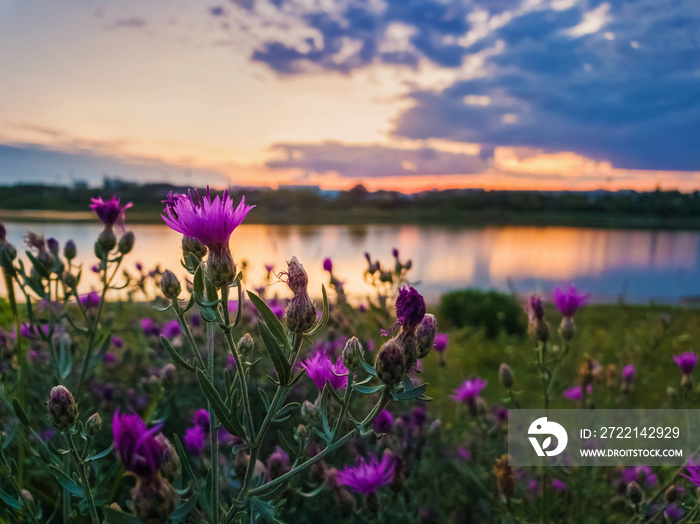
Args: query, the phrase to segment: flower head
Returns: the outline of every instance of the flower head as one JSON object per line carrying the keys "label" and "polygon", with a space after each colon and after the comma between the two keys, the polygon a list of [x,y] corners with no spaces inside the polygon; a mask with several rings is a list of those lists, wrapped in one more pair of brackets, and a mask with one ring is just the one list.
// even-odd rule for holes
{"label": "flower head", "polygon": [[166,322],[164,326],[163,325],[162,335],[169,339],[177,337],[181,334],[181,329],[177,319],[175,319]]}
{"label": "flower head", "polygon": [[195,455],[199,455],[203,452],[206,442],[206,434],[200,425],[196,425],[187,429],[184,436],[184,440],[185,446],[189,452]]}
{"label": "flower head", "polygon": [[347,386],[347,379],[348,371],[342,361],[342,356],[339,356],[334,364],[325,352],[318,351],[314,356],[307,359],[301,364],[311,378],[318,389],[322,391],[327,379],[335,390]]}
{"label": "flower head", "polygon": [[690,457],[686,466],[686,470],[688,474],[681,473],[681,477],[682,476],[689,480],[691,483],[700,488],[700,465],[694,461],[692,457]]}
{"label": "flower head", "polygon": [[566,490],[566,483],[558,479],[554,478],[552,480],[552,488],[556,491],[562,491]]}
{"label": "flower head", "polygon": [[195,238],[201,242],[209,248],[222,244],[227,246],[232,233],[243,221],[247,215],[255,206],[247,206],[243,195],[238,206],[234,209],[232,199],[226,190],[221,196],[216,196],[212,199],[209,188],[207,188],[206,194],[202,197],[196,189],[189,190],[187,195],[170,193],[164,202],[165,208],[162,217],[166,224],[172,229],[186,236]]}
{"label": "flower head", "polygon": [[528,299],[525,307],[530,323],[531,323],[539,319],[544,319],[544,309],[541,297],[536,294],[531,294]]}
{"label": "flower head", "polygon": [[276,446],[274,451],[268,458],[266,462],[267,470],[270,478],[275,479],[290,471],[290,459],[288,455],[280,446]]}
{"label": "flower head", "polygon": [[449,342],[448,334],[444,333],[440,333],[435,336],[434,347],[435,351],[442,354],[445,350]]}
{"label": "flower head", "polygon": [[[578,401],[582,400],[582,386],[575,386],[568,389],[563,392],[563,396],[569,400]],[[592,393],[592,386],[593,385],[589,384],[586,389],[587,396]]]}
{"label": "flower head", "polygon": [[333,266],[332,261],[330,258],[325,258],[323,262],[323,267],[324,271],[331,273],[332,271]]}
{"label": "flower head", "polygon": [[94,211],[105,225],[112,225],[117,224],[123,227],[125,216],[125,210],[133,206],[131,202],[123,206],[120,205],[120,199],[114,196],[109,201],[104,201],[101,197],[95,198],[91,198],[90,208]]}
{"label": "flower head", "polygon": [[380,413],[375,420],[373,426],[375,431],[379,433],[388,433],[391,429],[393,425],[394,418],[392,414],[384,408]]}
{"label": "flower head", "polygon": [[460,387],[455,390],[452,398],[458,402],[473,402],[478,397],[480,393],[487,385],[487,381],[478,377],[474,379],[466,380]]}
{"label": "flower head", "polygon": [[198,409],[195,413],[193,417],[193,424],[200,426],[205,433],[210,432],[210,416],[209,412],[205,409]]}
{"label": "flower head", "polygon": [[422,296],[412,286],[404,286],[399,292],[396,302],[396,309],[397,321],[404,329],[409,330],[419,325],[423,319],[426,311],[425,302]]}
{"label": "flower head", "polygon": [[559,312],[566,317],[572,317],[577,310],[588,302],[589,298],[588,294],[579,293],[573,285],[571,285],[565,290],[558,288],[554,289],[553,294],[554,303]]}
{"label": "flower head", "polygon": [[149,429],[138,414],[120,414],[117,408],[112,423],[114,445],[117,456],[127,470],[141,477],[149,477],[160,469],[162,462],[162,449],[154,436],[160,429],[159,425]]}
{"label": "flower head", "polygon": [[376,456],[372,456],[369,462],[365,461],[364,457],[361,457],[355,466],[347,466],[337,474],[337,480],[339,484],[347,486],[362,494],[374,493],[380,486],[388,484],[393,480],[395,467],[395,462],[392,456],[385,454],[380,462]]}
{"label": "flower head", "polygon": [[698,355],[693,352],[687,352],[682,354],[674,356],[673,358],[676,364],[680,367],[683,374],[686,375],[690,375],[693,371],[698,359]]}
{"label": "flower head", "polygon": [[80,304],[86,309],[91,309],[95,308],[99,306],[101,300],[100,295],[95,291],[90,292],[90,293],[83,295],[79,297]]}
{"label": "flower head", "polygon": [[630,365],[626,365],[623,369],[622,376],[624,382],[628,384],[632,382],[634,380],[635,374],[635,369],[633,365],[629,364]]}

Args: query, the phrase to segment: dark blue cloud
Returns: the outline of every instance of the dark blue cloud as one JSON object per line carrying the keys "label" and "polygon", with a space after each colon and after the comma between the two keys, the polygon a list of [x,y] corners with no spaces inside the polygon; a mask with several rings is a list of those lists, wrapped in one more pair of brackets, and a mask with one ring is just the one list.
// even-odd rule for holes
{"label": "dark blue cloud", "polygon": [[[547,2],[525,11],[519,2],[387,0],[377,9],[377,2],[351,0],[333,13],[302,9],[299,2],[281,0],[276,3],[281,13],[293,13],[299,23],[319,33],[323,38],[308,41],[303,49],[275,40],[262,43],[252,58],[283,74],[301,74],[318,68],[345,73],[377,62],[416,68],[421,58],[456,72],[468,56],[488,49],[481,77],[458,80],[445,89],[410,92],[415,105],[396,118],[394,132],[397,136],[418,139],[436,138],[479,143],[490,148],[501,145],[531,147],[553,152],[573,151],[600,161],[611,161],[616,168],[700,171],[700,12],[696,0],[581,0],[566,9],[555,8]],[[465,47],[463,38],[471,28],[467,15],[488,6],[492,14],[500,12],[502,22],[484,36]],[[410,28],[409,48],[386,52],[387,27],[396,22]],[[339,53],[348,39],[360,43],[355,52],[339,60]],[[595,9],[602,23],[585,26]]]}

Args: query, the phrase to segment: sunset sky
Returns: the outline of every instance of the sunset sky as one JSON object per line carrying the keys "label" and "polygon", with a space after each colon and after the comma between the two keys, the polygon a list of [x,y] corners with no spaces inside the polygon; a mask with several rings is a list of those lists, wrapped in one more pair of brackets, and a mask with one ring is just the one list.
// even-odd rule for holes
{"label": "sunset sky", "polygon": [[0,184],[31,181],[67,184],[82,179],[98,185],[105,175],[132,180],[221,185],[313,184],[332,190],[362,183],[372,190],[384,188],[409,192],[433,188],[564,189],[700,189],[700,4],[695,0],[547,0],[241,0],[234,2],[188,0],[54,1],[0,0]]}

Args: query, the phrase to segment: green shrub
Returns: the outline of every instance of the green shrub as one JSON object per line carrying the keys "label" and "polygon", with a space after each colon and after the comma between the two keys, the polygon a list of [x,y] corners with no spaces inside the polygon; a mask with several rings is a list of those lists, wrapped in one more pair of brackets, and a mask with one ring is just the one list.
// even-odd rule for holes
{"label": "green shrub", "polygon": [[447,293],[442,297],[439,309],[439,317],[441,322],[455,328],[468,327],[483,328],[488,338],[494,338],[503,331],[510,335],[524,335],[526,331],[526,320],[521,307],[511,296],[494,291],[483,291],[466,289]]}

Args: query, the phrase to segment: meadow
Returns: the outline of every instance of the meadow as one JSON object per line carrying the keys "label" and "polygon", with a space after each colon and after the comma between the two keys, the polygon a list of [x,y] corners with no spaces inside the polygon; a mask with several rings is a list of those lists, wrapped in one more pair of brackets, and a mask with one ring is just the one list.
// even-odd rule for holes
{"label": "meadow", "polygon": [[[9,295],[0,302],[0,499],[0,522],[126,523],[233,522],[700,522],[697,467],[595,467],[513,468],[506,459],[507,409],[550,407],[580,409],[631,408],[693,408],[699,399],[693,375],[699,314],[693,307],[590,304],[584,290],[563,289],[554,297],[517,297],[493,292],[455,291],[428,305],[412,285],[413,263],[396,251],[380,260],[368,252],[363,278],[374,290],[361,304],[350,301],[331,257],[322,262],[327,281],[322,289],[309,289],[304,260],[277,261],[266,269],[264,281],[252,281],[241,263],[246,247],[236,245],[235,230],[252,210],[227,196],[194,193],[168,197],[163,214],[168,225],[183,235],[182,267],[125,269],[136,238],[128,230],[129,209],[117,199],[94,199],[91,208],[104,226],[94,245],[95,266],[75,267],[75,245],[68,239],[46,239],[28,233],[26,246],[11,246],[0,228],[0,259]],[[90,271],[100,278],[102,289],[85,290],[80,277]]]}

